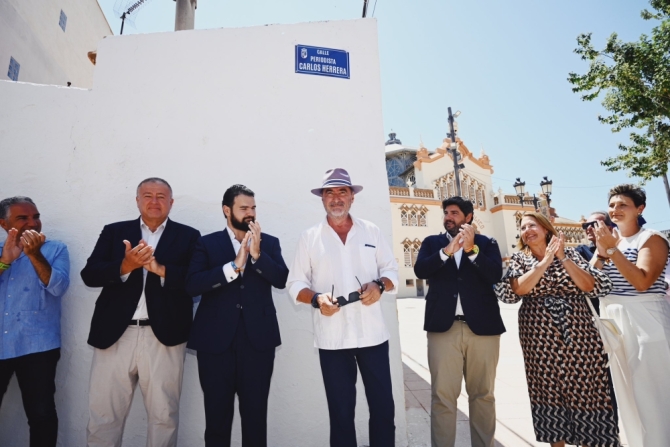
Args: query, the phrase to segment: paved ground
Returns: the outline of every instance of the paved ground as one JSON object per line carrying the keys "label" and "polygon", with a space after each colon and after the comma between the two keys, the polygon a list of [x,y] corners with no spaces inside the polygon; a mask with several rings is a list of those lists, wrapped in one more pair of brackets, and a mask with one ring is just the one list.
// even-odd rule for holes
{"label": "paved ground", "polygon": [[[520,305],[501,304],[501,312],[507,331],[501,338],[500,357],[497,372],[495,396],[497,417],[496,447],[549,446],[535,440],[521,349],[518,337],[517,313]],[[405,395],[407,416],[409,447],[430,447],[430,377],[428,368],[425,331],[422,331],[425,300],[414,298],[397,299],[401,346],[404,366]],[[470,447],[467,395],[463,384],[463,391],[458,402],[459,413],[458,418],[456,447]]]}

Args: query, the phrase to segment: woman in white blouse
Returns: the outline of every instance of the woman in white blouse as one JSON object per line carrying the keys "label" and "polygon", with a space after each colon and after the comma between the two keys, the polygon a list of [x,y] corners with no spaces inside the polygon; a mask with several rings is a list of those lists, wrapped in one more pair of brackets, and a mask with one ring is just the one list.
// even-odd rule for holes
{"label": "woman in white blouse", "polygon": [[596,234],[597,255],[591,261],[609,275],[614,286],[610,294],[601,300],[601,313],[604,318],[614,319],[622,333],[622,346],[612,355],[611,370],[616,396],[629,445],[636,447],[657,447],[670,445],[670,339],[670,304],[665,299],[665,270],[669,248],[668,240],[659,232],[641,227],[645,222],[641,215],[646,205],[646,196],[644,190],[635,185],[623,184],[611,189],[609,193],[609,215],[617,227],[612,232],[601,222],[597,223]]}

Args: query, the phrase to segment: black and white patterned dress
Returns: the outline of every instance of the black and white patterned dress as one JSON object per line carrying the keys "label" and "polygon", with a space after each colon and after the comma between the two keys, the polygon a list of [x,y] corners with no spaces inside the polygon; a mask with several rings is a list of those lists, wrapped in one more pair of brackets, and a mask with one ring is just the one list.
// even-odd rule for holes
{"label": "black and white patterned dress", "polygon": [[[539,442],[553,443],[563,440],[570,445],[587,445],[591,447],[620,447],[617,426],[609,393],[610,386],[606,368],[607,360],[598,331],[594,325],[591,312],[585,300],[586,293],[577,287],[559,260],[555,258],[538,283],[528,295],[520,296],[513,293],[509,278],[519,277],[536,266],[539,261],[529,252],[516,252],[511,258],[509,269],[505,277],[495,288],[498,299],[506,303],[515,303],[523,299],[519,312],[519,334],[523,353],[535,433]],[[604,273],[592,268],[573,248],[567,247],[564,252],[581,268],[592,274],[595,279],[595,289],[587,295],[594,299],[605,295],[612,289],[612,282]]]}

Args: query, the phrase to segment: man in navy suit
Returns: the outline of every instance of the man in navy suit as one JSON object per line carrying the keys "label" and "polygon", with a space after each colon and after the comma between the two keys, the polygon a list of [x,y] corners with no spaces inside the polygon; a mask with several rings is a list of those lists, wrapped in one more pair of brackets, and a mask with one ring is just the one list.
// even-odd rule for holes
{"label": "man in navy suit", "polygon": [[81,274],[84,283],[90,287],[102,287],[92,319],[88,343],[94,347],[89,392],[88,446],[120,446],[125,423],[136,387],[139,382],[148,416],[147,446],[176,446],[179,421],[179,408],[186,346],[192,321],[193,300],[185,291],[185,280],[191,254],[200,233],[195,229],[168,219],[173,202],[171,186],[161,178],[147,178],[138,185],[136,200],[141,216],[135,220],[119,222],[105,226]]}
{"label": "man in navy suit", "polygon": [[457,399],[461,390],[461,383],[464,376],[469,400],[469,413],[472,447],[493,447],[496,418],[495,413],[494,385],[499,352],[500,335],[505,331],[493,286],[502,277],[502,263],[500,251],[495,240],[475,233],[473,226],[473,204],[459,196],[443,200],[444,224],[447,233],[428,237],[422,243],[414,269],[416,277],[430,281],[426,302],[424,330],[427,330],[429,367],[431,374],[432,394],[431,417],[432,447],[453,447],[455,442],[457,409]]}
{"label": "man in navy suit", "polygon": [[278,322],[272,296],[272,287],[283,289],[289,272],[282,257],[279,239],[262,232],[256,219],[256,206],[253,191],[242,185],[233,185],[224,193],[222,206],[227,222],[226,229],[201,237],[196,246],[187,276],[186,289],[193,296],[202,296],[195,318],[188,347],[197,351],[200,382],[204,395],[206,425],[205,446],[230,446],[235,394],[237,393],[242,427],[242,447],[265,447],[267,443],[267,405],[276,347],[281,344]]}

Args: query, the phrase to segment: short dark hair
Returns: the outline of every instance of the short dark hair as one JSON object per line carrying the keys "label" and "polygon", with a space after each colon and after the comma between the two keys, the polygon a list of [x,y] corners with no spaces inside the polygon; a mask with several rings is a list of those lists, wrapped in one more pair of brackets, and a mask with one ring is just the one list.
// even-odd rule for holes
{"label": "short dark hair", "polygon": [[235,199],[239,194],[245,195],[251,197],[255,196],[254,192],[244,185],[240,184],[235,184],[227,189],[223,195],[222,206],[227,206],[230,208],[232,208]]}
{"label": "short dark hair", "polygon": [[609,214],[605,211],[595,211],[590,214],[592,215],[600,215],[604,216],[604,223],[609,227],[613,229],[614,225],[610,218]]}
{"label": "short dark hair", "polygon": [[172,196],[172,189],[169,183],[165,180],[161,178],[155,177],[151,177],[145,179],[138,184],[137,189],[137,193],[139,193],[139,189],[143,184],[148,183],[158,183],[163,184],[168,187],[169,191],[170,189],[170,193]]}
{"label": "short dark hair", "polygon": [[454,196],[444,199],[442,203],[443,212],[447,206],[454,205],[458,206],[458,207],[463,213],[466,216],[472,212],[472,217],[468,223],[471,223],[474,218],[474,208],[472,202],[463,198],[459,196]]}
{"label": "short dark hair", "polygon": [[646,205],[646,194],[644,189],[636,185],[632,184],[620,184],[610,189],[608,196],[608,202],[613,196],[620,195],[630,198],[634,203],[635,207],[638,207],[642,205]]}
{"label": "short dark hair", "polygon": [[14,196],[0,201],[0,219],[7,219],[9,210],[10,207],[17,204],[28,203],[36,206],[32,199],[28,197],[24,196]]}

